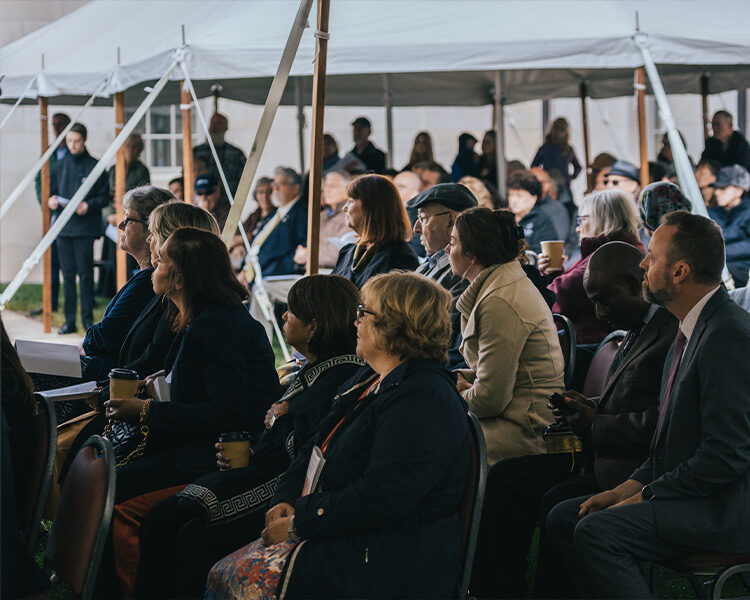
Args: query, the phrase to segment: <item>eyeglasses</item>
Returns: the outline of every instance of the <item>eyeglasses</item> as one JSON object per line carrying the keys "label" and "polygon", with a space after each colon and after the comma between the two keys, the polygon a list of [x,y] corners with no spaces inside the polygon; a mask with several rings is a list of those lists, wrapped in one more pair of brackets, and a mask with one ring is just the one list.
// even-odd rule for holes
{"label": "eyeglasses", "polygon": [[445,211],[437,213],[436,213],[432,215],[420,215],[418,218],[419,221],[423,226],[426,225],[430,218],[443,215],[451,214],[452,211]]}
{"label": "eyeglasses", "polygon": [[583,221],[590,218],[589,215],[580,215],[576,216],[576,223],[577,225],[581,225]]}
{"label": "eyeglasses", "polygon": [[375,315],[375,313],[366,309],[364,305],[361,304],[357,306],[356,315],[357,319],[359,320],[363,320],[366,314]]}
{"label": "eyeglasses", "polygon": [[145,222],[144,220],[140,220],[129,217],[126,217],[118,224],[118,228],[124,230],[130,222],[144,224]]}

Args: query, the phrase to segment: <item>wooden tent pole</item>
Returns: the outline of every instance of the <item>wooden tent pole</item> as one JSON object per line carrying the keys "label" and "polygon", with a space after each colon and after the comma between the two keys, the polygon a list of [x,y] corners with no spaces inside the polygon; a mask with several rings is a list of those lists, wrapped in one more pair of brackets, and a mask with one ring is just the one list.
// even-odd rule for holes
{"label": "wooden tent pole", "polygon": [[319,250],[322,160],[325,99],[328,32],[330,0],[318,0],[318,7],[316,41],[317,49],[313,80],[312,119],[312,135],[309,182],[308,226],[307,241],[308,257],[306,269],[306,275],[317,274],[319,266]]}
{"label": "wooden tent pole", "polygon": [[582,112],[583,137],[584,145],[584,157],[587,177],[590,172],[591,165],[590,158],[590,147],[589,126],[587,101],[589,93],[588,86],[588,82],[582,81],[580,85],[581,110]]}
{"label": "wooden tent pole", "polygon": [[[51,285],[52,270],[51,265],[51,248],[48,248],[44,254],[43,263],[43,285],[42,292],[43,326],[44,333],[51,333],[52,296]],[[50,194],[50,174],[49,161],[45,161],[41,169],[41,184],[40,195],[42,214],[42,230],[44,236],[50,228],[50,212],[48,201]],[[41,146],[42,155],[49,148],[48,101],[47,97],[39,97],[38,101],[40,112]]]}
{"label": "wooden tent pole", "polygon": [[[116,155],[115,174],[115,188],[114,201],[117,223],[120,223],[124,218],[123,198],[126,191],[126,176],[125,143],[118,150]],[[119,241],[121,233],[118,229],[118,240],[116,254],[116,278],[118,290],[124,286],[127,280],[127,255],[119,246]],[[125,119],[124,96],[122,91],[114,95],[115,117],[116,122],[115,131],[116,138],[124,127]]]}
{"label": "wooden tent pole", "polygon": [[640,160],[640,179],[641,187],[645,187],[649,182],[649,172],[645,105],[645,69],[639,66],[636,70],[636,88],[639,138]]}
{"label": "wooden tent pole", "polygon": [[704,139],[708,139],[710,135],[709,128],[710,118],[709,120],[708,97],[710,92],[709,89],[709,85],[710,73],[703,73],[700,81],[702,101],[702,118]]}
{"label": "wooden tent pole", "polygon": [[300,165],[300,173],[304,174],[305,168],[304,132],[305,122],[304,105],[301,76],[294,78],[295,101],[297,108],[298,145]]}
{"label": "wooden tent pole", "polygon": [[[183,186],[184,201],[192,204],[194,196],[193,150],[192,144],[191,95],[183,80],[180,85],[181,95],[181,104],[182,144]],[[217,102],[218,95],[215,95],[215,102]]]}
{"label": "wooden tent pole", "polygon": [[506,172],[505,149],[504,124],[504,107],[503,73],[497,70],[494,74],[494,94],[493,98],[494,108],[494,118],[496,165],[498,179],[497,182],[497,191],[501,198],[505,201],[507,200],[506,191]]}

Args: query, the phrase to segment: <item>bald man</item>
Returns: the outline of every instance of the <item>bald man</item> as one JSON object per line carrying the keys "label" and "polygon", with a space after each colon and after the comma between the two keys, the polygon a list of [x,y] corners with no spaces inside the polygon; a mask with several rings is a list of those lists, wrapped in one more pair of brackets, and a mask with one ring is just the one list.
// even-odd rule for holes
{"label": "bald man", "polygon": [[523,457],[499,461],[490,470],[471,589],[478,598],[525,597],[526,557],[537,520],[542,524],[535,596],[540,597],[571,597],[564,594],[574,593],[572,583],[560,565],[544,526],[546,515],[558,502],[586,494],[596,493],[624,481],[646,457],[658,417],[658,404],[663,364],[677,330],[677,319],[664,309],[646,302],[642,296],[643,271],[638,266],[644,256],[638,249],[621,242],[612,242],[604,245],[593,254],[584,277],[584,288],[595,306],[598,317],[607,321],[615,328],[629,331],[610,368],[601,396],[588,399],[573,390],[564,392],[565,401],[576,413],[565,417],[574,433],[584,440],[585,454],[577,456],[572,466],[570,454],[551,454]]}
{"label": "bald man", "polygon": [[[410,201],[422,191],[423,187],[423,183],[419,175],[412,171],[402,171],[396,175],[393,179],[394,184],[398,190],[402,201],[406,208],[410,223],[413,229],[417,218],[417,209],[410,206]],[[421,242],[421,238],[419,233],[414,232],[409,242],[410,245],[421,261],[426,258],[425,249]]]}
{"label": "bald man", "polygon": [[[228,130],[228,119],[224,114],[214,113],[210,120],[208,129],[210,137],[214,145],[232,195],[235,194],[246,162],[246,158],[242,150],[226,142],[225,137]],[[202,161],[207,166],[210,173],[221,183],[221,178],[208,142],[206,142],[193,148],[194,159]],[[227,200],[226,189],[221,184],[222,199]]]}

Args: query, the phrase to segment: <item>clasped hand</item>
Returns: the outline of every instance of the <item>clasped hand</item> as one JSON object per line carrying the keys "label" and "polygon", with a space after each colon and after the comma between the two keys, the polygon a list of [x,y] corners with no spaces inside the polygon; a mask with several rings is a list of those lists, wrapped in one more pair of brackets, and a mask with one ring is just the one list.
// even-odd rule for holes
{"label": "clasped hand", "polygon": [[597,494],[589,498],[580,505],[579,516],[580,517],[602,510],[634,504],[644,501],[641,492],[643,484],[636,480],[632,479],[628,479],[617,487]]}
{"label": "clasped hand", "polygon": [[294,506],[286,502],[281,502],[270,509],[266,514],[265,520],[266,526],[261,535],[266,547],[286,541],[289,537],[288,533],[289,527],[289,522],[294,513]]}

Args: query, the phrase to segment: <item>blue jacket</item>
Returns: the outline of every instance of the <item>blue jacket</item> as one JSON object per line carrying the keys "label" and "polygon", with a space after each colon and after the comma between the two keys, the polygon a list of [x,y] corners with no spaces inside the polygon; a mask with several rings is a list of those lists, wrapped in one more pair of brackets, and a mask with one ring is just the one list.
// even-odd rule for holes
{"label": "blue jacket", "polygon": [[298,272],[298,267],[293,258],[298,245],[306,246],[307,240],[307,203],[305,197],[300,197],[262,244],[259,250],[258,259],[262,272],[263,277],[278,275],[294,274]]}
{"label": "blue jacket", "polygon": [[549,216],[538,206],[534,206],[530,212],[519,221],[519,225],[523,228],[525,238],[530,250],[538,254],[541,252],[541,241],[556,240],[560,239],[555,226]]}
{"label": "blue jacket", "polygon": [[[458,570],[460,533],[458,509],[468,474],[470,444],[466,405],[456,391],[453,373],[432,360],[410,358],[387,375],[376,393],[358,401],[373,373],[367,366],[341,388],[317,433],[302,450],[282,479],[270,505],[283,501],[292,502],[295,508],[295,528],[304,541],[295,548],[286,573],[288,598],[448,598],[455,594]],[[343,416],[344,420],[332,436],[326,452],[318,492],[299,498],[313,446],[326,439]]]}
{"label": "blue jacket", "polygon": [[353,243],[343,246],[339,253],[338,261],[332,273],[347,278],[360,288],[373,276],[399,269],[413,271],[420,265],[416,255],[408,242],[404,241],[399,241],[382,245],[367,263],[357,270],[353,270],[354,260],[354,253],[357,245]]}
{"label": "blue jacket", "polygon": [[247,431],[258,434],[262,429],[266,410],[281,396],[281,388],[274,364],[275,360],[272,348],[263,328],[242,305],[234,307],[211,305],[204,309],[176,340],[166,359],[165,370],[171,374],[170,402],[151,402],[149,424],[152,438],[157,445],[174,447],[180,445],[185,446],[184,463],[197,471],[215,469],[215,450],[213,446],[220,433],[230,431]]}
{"label": "blue jacket", "polygon": [[82,345],[87,356],[91,357],[86,369],[85,378],[89,380],[107,379],[110,369],[118,365],[118,358],[125,339],[131,327],[154,295],[151,277],[154,269],[150,267],[136,272],[117,293],[105,309],[102,320],[88,329]]}
{"label": "blue jacket", "polygon": [[750,201],[744,197],[740,204],[728,211],[720,207],[713,207],[709,209],[709,216],[720,225],[725,241],[727,266],[738,288],[746,285],[748,281],[748,273],[750,269]]}
{"label": "blue jacket", "polygon": [[[564,154],[560,146],[551,143],[545,142],[538,150],[530,166],[535,167],[540,166],[549,173],[553,170],[559,171],[565,180],[565,186],[569,188],[571,179],[575,179],[580,173],[582,168],[572,148],[569,155]],[[568,172],[571,164],[573,167],[573,173]]]}
{"label": "blue jacket", "polygon": [[[103,172],[84,199],[88,206],[88,212],[83,215],[74,214],[59,234],[59,237],[98,237],[102,235],[103,227],[101,215],[102,209],[111,201],[106,173]],[[58,195],[70,200],[97,164],[97,159],[93,158],[85,148],[82,152],[77,155],[68,154],[56,163],[50,174],[50,195]],[[64,207],[60,207],[52,212],[55,219],[62,213]]]}

